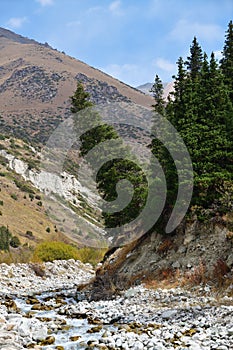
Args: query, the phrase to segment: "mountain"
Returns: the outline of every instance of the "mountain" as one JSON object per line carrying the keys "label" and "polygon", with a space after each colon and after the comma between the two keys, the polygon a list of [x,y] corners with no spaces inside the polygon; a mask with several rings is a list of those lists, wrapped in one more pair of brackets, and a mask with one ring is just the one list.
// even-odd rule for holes
{"label": "mountain", "polygon": [[152,93],[150,91],[153,85],[153,83],[147,83],[137,86],[137,89],[148,95],[152,95]]}
{"label": "mountain", "polygon": [[[153,101],[151,97],[84,63],[52,48],[47,44],[42,44],[30,39],[23,37],[0,27],[0,133],[0,203],[4,203],[0,213],[0,226],[9,227],[10,232],[18,237],[23,244],[34,245],[43,240],[50,239],[60,239],[80,245],[87,242],[95,241],[96,234],[101,237],[105,233],[96,197],[91,195],[91,191],[79,182],[77,178],[77,169],[78,155],[76,149],[70,150],[61,173],[47,172],[41,169],[41,160],[44,156],[41,152],[41,145],[46,141],[53,131],[70,113],[70,97],[76,89],[77,81],[83,82],[85,89],[90,93],[91,99],[95,104],[111,106],[111,102],[125,102],[131,106],[140,106],[149,111]],[[128,125],[121,124],[122,132],[135,138],[135,131],[133,126],[128,130]],[[122,114],[117,111],[113,115],[111,110],[110,116],[116,123],[116,117],[121,120]],[[145,115],[139,113],[138,118],[145,122]],[[140,138],[147,137],[143,132],[139,127]],[[51,193],[51,198],[46,198],[47,193]],[[27,232],[32,232],[33,236],[28,236]],[[85,178],[88,174],[88,168],[85,172]],[[77,215],[80,219],[77,225]]]}
{"label": "mountain", "polygon": [[96,104],[125,101],[133,102],[146,107],[150,107],[153,101],[151,97],[146,95],[140,91],[78,60],[52,48],[47,44],[42,44],[35,41],[16,34],[1,27],[0,30],[0,126],[3,131],[9,132],[20,137],[33,139],[34,141],[45,142],[52,130],[66,117],[69,112],[70,103],[69,98],[75,92],[77,80],[82,81],[87,91],[90,93],[92,101]]}
{"label": "mountain", "polygon": [[[169,82],[167,83],[163,83],[164,91],[164,99],[167,100],[169,93],[173,91],[174,89],[174,87],[173,82]],[[153,83],[145,83],[145,84],[138,86],[137,89],[148,95],[152,95],[152,93],[150,91],[153,85]]]}

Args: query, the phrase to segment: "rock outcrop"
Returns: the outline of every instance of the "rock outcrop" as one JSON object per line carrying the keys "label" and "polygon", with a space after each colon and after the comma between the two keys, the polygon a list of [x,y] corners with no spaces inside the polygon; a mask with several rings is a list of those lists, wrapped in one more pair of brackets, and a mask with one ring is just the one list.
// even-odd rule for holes
{"label": "rock outcrop", "polygon": [[218,265],[222,264],[228,272],[233,266],[233,239],[231,234],[232,224],[232,218],[216,219],[205,223],[200,223],[197,219],[181,224],[174,235],[162,235],[155,232],[145,235],[138,240],[125,247],[116,250],[110,254],[99,270],[97,270],[94,282],[88,287],[91,299],[109,298],[115,293],[123,289],[149,279],[157,278],[169,273],[173,273],[177,270],[186,271],[191,271],[202,264],[208,274],[217,273]]}

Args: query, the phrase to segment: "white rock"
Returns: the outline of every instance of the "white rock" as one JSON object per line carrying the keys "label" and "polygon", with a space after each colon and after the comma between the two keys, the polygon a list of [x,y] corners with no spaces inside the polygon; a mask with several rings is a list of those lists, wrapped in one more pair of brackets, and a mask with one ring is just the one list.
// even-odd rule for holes
{"label": "white rock", "polygon": [[163,312],[161,316],[163,319],[167,319],[167,320],[172,318],[173,317],[177,314],[177,310],[167,310]]}
{"label": "white rock", "polygon": [[47,336],[47,334],[48,330],[46,325],[43,325],[41,328],[33,330],[32,334],[32,338],[36,341],[40,341],[46,338]]}

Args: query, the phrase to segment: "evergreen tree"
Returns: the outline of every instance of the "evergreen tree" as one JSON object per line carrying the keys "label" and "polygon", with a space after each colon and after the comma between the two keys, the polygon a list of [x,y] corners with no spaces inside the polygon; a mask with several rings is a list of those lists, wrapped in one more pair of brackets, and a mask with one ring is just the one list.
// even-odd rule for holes
{"label": "evergreen tree", "polygon": [[82,130],[88,128],[88,130],[83,133],[80,138],[81,143],[80,150],[81,156],[85,155],[99,143],[106,140],[119,138],[116,132],[111,126],[103,123],[102,122],[100,126],[101,119],[100,115],[94,109],[94,104],[90,100],[90,94],[84,90],[82,83],[78,82],[76,90],[71,98],[71,106],[70,110],[74,114],[74,124],[79,133]]}
{"label": "evergreen tree", "polygon": [[[80,149],[80,155],[85,156],[92,150],[90,161],[99,162],[102,158],[104,162],[109,155],[112,161],[108,161],[99,169],[96,180],[98,189],[102,196],[107,201],[113,201],[117,198],[116,186],[119,180],[126,179],[133,185],[134,191],[132,201],[123,210],[114,213],[110,213],[103,211],[102,213],[106,227],[114,227],[123,225],[136,218],[142,209],[147,195],[147,182],[143,173],[138,165],[127,159],[129,151],[123,144],[114,128],[110,125],[101,122],[101,117],[92,104],[89,93],[85,92],[83,85],[78,82],[77,88],[74,94],[71,98],[71,112],[74,113],[74,126],[80,135],[81,131],[86,130],[80,137],[81,144]],[[95,152],[95,147],[101,143],[108,140],[115,140],[115,144],[113,147],[109,146],[102,151],[98,149]],[[125,188],[125,192],[130,191],[130,188]],[[119,159],[119,152],[121,156]]]}
{"label": "evergreen tree", "polygon": [[[190,54],[184,66],[182,57],[177,60],[178,72],[174,79],[174,92],[170,94],[169,102],[165,109],[166,118],[172,123],[183,139],[192,159],[194,174],[194,191],[191,206],[196,205],[210,209],[215,204],[221,202],[220,198],[223,194],[221,189],[228,181],[232,181],[233,173],[233,150],[232,105],[229,94],[230,79],[233,83],[233,75],[227,77],[229,80],[227,84],[224,74],[224,69],[220,70],[216,61],[213,52],[209,61],[206,53],[203,54],[195,36],[190,49]],[[173,207],[177,187],[177,175],[176,170],[170,155],[164,147],[157,140],[153,140],[152,145],[152,150],[157,156],[165,171],[168,186],[168,190],[166,208]],[[222,61],[221,66],[225,65],[227,61]],[[228,37],[232,27],[228,31]],[[230,65],[228,60],[228,70]]]}
{"label": "evergreen tree", "polygon": [[186,106],[184,102],[184,96],[185,90],[187,86],[188,78],[187,73],[184,67],[184,62],[182,57],[180,57],[177,62],[178,69],[176,77],[175,74],[172,78],[174,79],[174,91],[169,94],[168,99],[168,103],[166,107],[166,112],[169,119],[172,123],[173,118],[175,118],[177,122],[183,123],[183,119],[185,115],[185,108]]}
{"label": "evergreen tree", "polygon": [[83,86],[81,82],[77,82],[77,87],[75,91],[73,96],[71,98],[71,107],[70,109],[72,113],[76,113],[86,108],[94,106],[93,105],[93,104],[90,100],[90,96],[88,92],[85,91]]}
{"label": "evergreen tree", "polygon": [[222,70],[224,77],[225,84],[227,85],[232,103],[233,103],[233,24],[232,19],[229,23],[227,31],[226,30],[225,42],[222,54],[223,54],[223,56],[220,62],[220,66]]}
{"label": "evergreen tree", "polygon": [[202,65],[203,58],[202,49],[198,42],[196,37],[194,37],[192,44],[190,47],[190,56],[187,57],[186,65],[187,69],[190,74],[192,80],[195,80],[197,77],[201,69]]}
{"label": "evergreen tree", "polygon": [[164,89],[163,86],[162,82],[158,75],[157,76],[156,74],[154,83],[150,91],[151,92],[153,93],[154,101],[155,99],[155,104],[153,105],[152,106],[156,112],[160,113],[162,115],[164,114],[165,108],[165,102],[163,96]]}

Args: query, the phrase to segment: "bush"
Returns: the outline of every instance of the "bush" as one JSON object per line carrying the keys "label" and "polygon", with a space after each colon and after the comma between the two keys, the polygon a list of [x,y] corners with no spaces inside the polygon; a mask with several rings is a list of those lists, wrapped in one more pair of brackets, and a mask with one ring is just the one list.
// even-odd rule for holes
{"label": "bush", "polygon": [[10,241],[10,246],[14,248],[18,248],[21,244],[19,238],[17,236],[13,236]]}
{"label": "bush", "polygon": [[21,191],[26,192],[32,194],[34,194],[34,192],[32,188],[31,189],[31,185],[26,182],[21,180],[15,179],[14,182],[15,184]]}
{"label": "bush", "polygon": [[26,232],[26,236],[31,237],[33,237],[33,235],[32,231],[27,230]]}
{"label": "bush", "polygon": [[34,194],[30,193],[29,192],[29,197],[31,200],[31,202],[34,198]]}
{"label": "bush", "polygon": [[78,250],[78,259],[84,263],[90,263],[95,266],[98,263],[102,260],[106,252],[106,249],[102,249],[87,247],[86,247]]}
{"label": "bush", "polygon": [[37,246],[34,252],[33,259],[37,261],[44,261],[44,262],[56,260],[64,260],[73,259],[77,260],[78,258],[78,250],[74,247],[68,244],[62,243],[64,242],[54,241],[47,241],[49,242],[44,242],[38,245]]}
{"label": "bush", "polygon": [[8,227],[2,226],[0,228],[0,250],[9,251],[9,247],[10,241],[12,237],[12,235],[9,230]]}
{"label": "bush", "polygon": [[18,198],[18,197],[14,192],[12,195],[11,193],[11,198],[15,200],[19,199]]}

